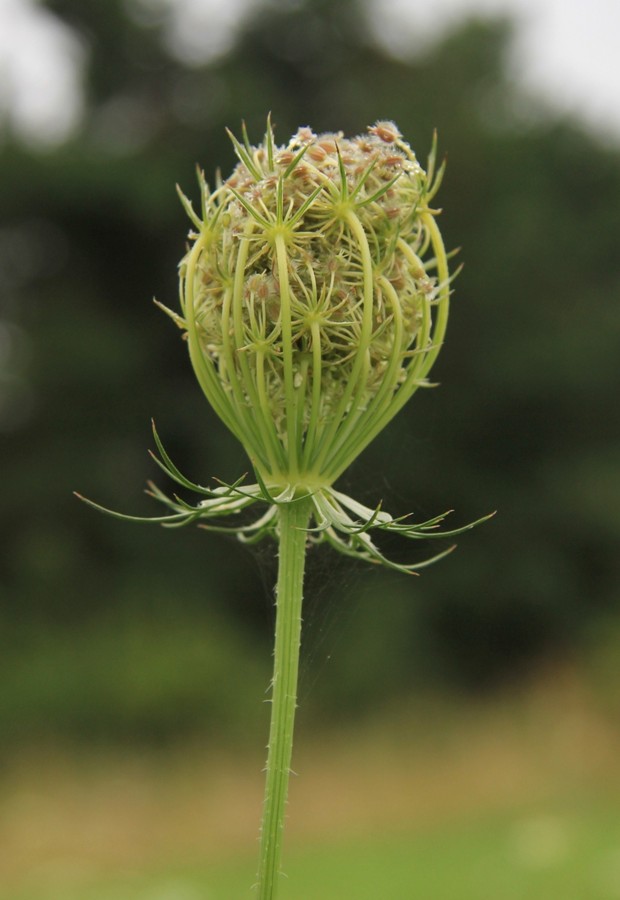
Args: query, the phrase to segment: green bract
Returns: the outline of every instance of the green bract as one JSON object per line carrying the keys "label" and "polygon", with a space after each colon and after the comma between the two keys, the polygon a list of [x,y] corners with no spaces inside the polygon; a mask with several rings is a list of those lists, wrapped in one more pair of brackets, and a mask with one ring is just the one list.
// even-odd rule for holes
{"label": "green bract", "polygon": [[231,176],[211,191],[200,173],[202,215],[181,195],[195,228],[189,235],[191,245],[180,266],[181,315],[173,317],[187,333],[191,359],[198,381],[217,414],[244,446],[261,481],[271,490],[314,491],[330,485],[423,384],[439,351],[447,322],[449,295],[448,262],[431,202],[441,177],[434,177],[434,152],[426,173],[393,123],[381,122],[351,140],[340,134],[316,134],[302,127],[285,146],[276,146],[269,122],[263,143],[254,147],[231,136],[239,161]]}

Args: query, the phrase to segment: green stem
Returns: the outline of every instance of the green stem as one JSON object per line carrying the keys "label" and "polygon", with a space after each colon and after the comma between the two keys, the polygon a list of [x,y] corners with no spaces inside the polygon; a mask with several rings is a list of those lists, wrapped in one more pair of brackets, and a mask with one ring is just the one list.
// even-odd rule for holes
{"label": "green stem", "polygon": [[297,699],[297,686],[302,616],[302,599],[306,541],[311,502],[307,497],[279,506],[280,531],[278,579],[276,597],[276,619],[272,705],[261,838],[258,890],[258,900],[274,900],[277,893],[293,739],[294,722]]}

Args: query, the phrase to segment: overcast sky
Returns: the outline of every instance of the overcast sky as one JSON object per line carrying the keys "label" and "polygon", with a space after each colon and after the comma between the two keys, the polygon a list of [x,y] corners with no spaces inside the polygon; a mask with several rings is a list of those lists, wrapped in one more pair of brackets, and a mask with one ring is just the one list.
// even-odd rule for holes
{"label": "overcast sky", "polygon": [[490,15],[512,14],[519,23],[512,61],[515,78],[533,92],[548,98],[561,109],[571,111],[585,119],[601,132],[620,138],[620,0],[434,0],[424,3],[417,0],[375,0],[373,7],[382,12],[373,19],[386,35],[386,40],[396,52],[403,52],[412,41],[433,38],[472,12]]}
{"label": "overcast sky", "polygon": [[[520,23],[512,60],[514,74],[528,89],[551,100],[558,107],[578,114],[600,132],[620,140],[620,0],[434,0],[424,3],[414,0],[366,0],[370,13],[383,42],[397,55],[433,40],[471,12],[490,14],[513,13]],[[51,16],[37,7],[36,0],[0,0],[0,118],[10,118],[16,131],[35,143],[52,144],[62,139],[79,120],[81,106],[80,67],[84,57],[81,47]],[[133,0],[145,6],[156,4],[176,8],[170,39],[173,45],[196,57],[224,50],[233,33],[237,13],[252,0]]]}

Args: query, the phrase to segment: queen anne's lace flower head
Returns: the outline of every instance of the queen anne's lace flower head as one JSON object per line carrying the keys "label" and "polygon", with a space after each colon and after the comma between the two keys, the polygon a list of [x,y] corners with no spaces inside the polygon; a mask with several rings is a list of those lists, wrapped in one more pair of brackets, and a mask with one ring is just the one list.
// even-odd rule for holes
{"label": "queen anne's lace flower head", "polygon": [[[180,265],[181,315],[162,307],[185,332],[196,377],[216,413],[245,447],[256,472],[256,484],[237,483],[207,488],[187,479],[169,458],[155,429],[156,462],[177,484],[202,498],[194,505],[149,483],[149,493],[169,510],[165,515],[147,518],[114,513],[90,501],[85,502],[118,518],[155,522],[171,528],[196,523],[209,530],[229,532],[248,542],[279,533],[281,507],[307,498],[311,504],[309,541],[325,541],[344,554],[411,573],[443,557],[452,547],[424,561],[406,565],[388,560],[371,538],[371,531],[390,532],[412,540],[454,537],[489,517],[446,532],[438,529],[446,514],[418,523],[367,507],[332,487],[334,481],[426,381],[446,330],[450,289],[447,257],[431,204],[443,171],[435,172],[435,146],[425,172],[393,123],[377,122],[366,134],[348,140],[341,133],[317,135],[302,127],[285,146],[276,146],[269,121],[263,144],[252,148],[244,129],[243,144],[231,135],[239,161],[231,176],[211,191],[200,172],[201,215],[181,193],[181,199],[195,229],[189,233],[190,246]],[[256,503],[264,507],[256,519],[230,523]]]}
{"label": "queen anne's lace flower head", "polygon": [[199,381],[214,410],[245,447],[257,473],[268,487],[295,486],[302,490],[330,485],[425,381],[442,341],[448,313],[449,277],[445,251],[430,203],[442,175],[434,173],[434,151],[426,173],[393,122],[378,122],[363,135],[346,139],[342,133],[317,134],[301,127],[286,145],[276,146],[270,122],[263,143],[254,147],[231,136],[239,161],[231,176],[211,191],[200,172],[201,215],[180,195],[196,229],[190,232],[190,247],[180,266],[182,316],[172,315],[187,334],[192,363]]}

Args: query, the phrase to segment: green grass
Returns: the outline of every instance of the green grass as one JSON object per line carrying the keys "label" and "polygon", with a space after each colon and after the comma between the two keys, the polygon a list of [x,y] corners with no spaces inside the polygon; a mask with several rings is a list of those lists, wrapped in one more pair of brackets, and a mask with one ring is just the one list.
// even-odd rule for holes
{"label": "green grass", "polygon": [[[615,704],[571,669],[558,669],[517,692],[500,694],[481,703],[413,703],[358,725],[316,734],[300,732],[289,826],[284,845],[284,872],[278,900],[620,900],[620,737]],[[33,747],[6,761],[0,780],[0,900],[254,900],[251,889],[257,869],[262,753],[237,752],[198,735],[194,741],[149,753],[143,748]]]}
{"label": "green grass", "polygon": [[[617,900],[620,896],[620,807],[610,798],[597,797],[501,816],[495,815],[415,832],[403,832],[303,846],[292,842],[285,852],[286,879],[282,882],[280,900],[479,900]],[[43,884],[1,894],[2,900],[201,900],[234,900],[252,897],[251,887],[256,863],[255,857],[231,858],[204,868],[189,865],[162,867],[161,871],[102,877],[95,880],[59,870]]]}

